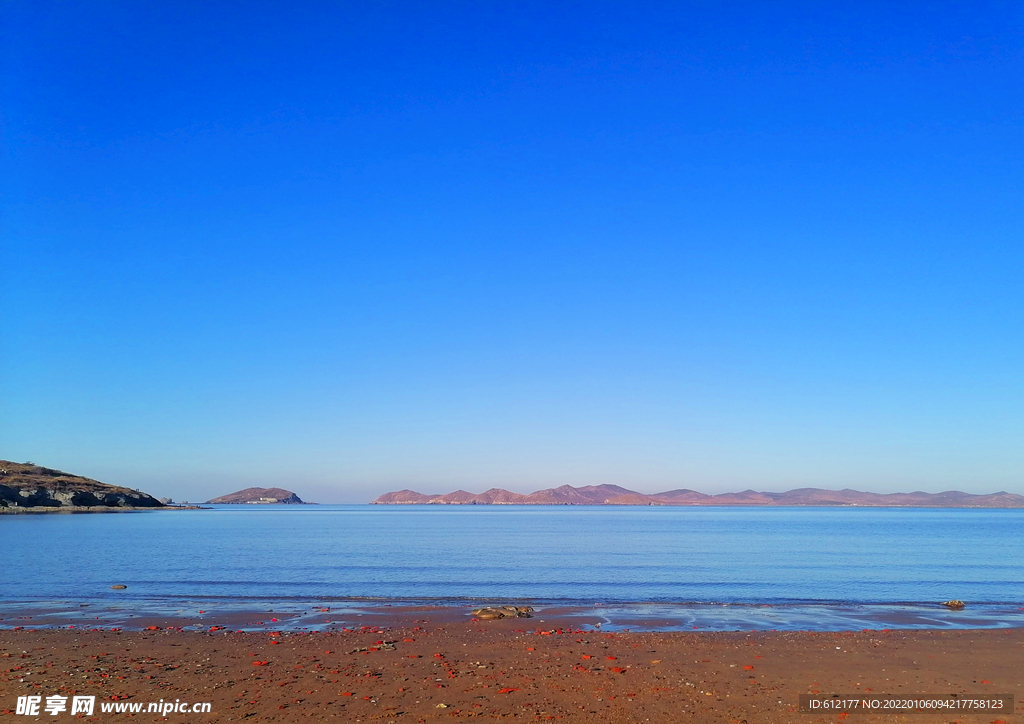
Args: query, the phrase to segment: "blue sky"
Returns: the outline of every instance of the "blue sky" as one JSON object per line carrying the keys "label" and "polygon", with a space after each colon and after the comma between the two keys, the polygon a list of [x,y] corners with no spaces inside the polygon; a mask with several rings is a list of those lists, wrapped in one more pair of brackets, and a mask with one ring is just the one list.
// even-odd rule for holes
{"label": "blue sky", "polygon": [[941,3],[160,3],[3,3],[0,297],[0,457],[43,464],[181,499],[204,499],[249,485],[280,485],[322,502],[360,502],[404,486],[428,492],[614,483],[647,492],[686,487],[712,492],[809,486],[871,490],[1024,491],[1024,238],[1024,7],[1018,2]]}

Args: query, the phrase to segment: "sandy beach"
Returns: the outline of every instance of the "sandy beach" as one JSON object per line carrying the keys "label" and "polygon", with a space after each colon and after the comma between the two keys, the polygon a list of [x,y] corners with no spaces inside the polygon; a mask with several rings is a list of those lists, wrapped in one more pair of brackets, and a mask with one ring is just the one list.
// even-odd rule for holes
{"label": "sandy beach", "polygon": [[[126,714],[100,713],[100,703],[210,702],[211,714],[169,714],[164,721],[263,721],[422,722],[458,719],[632,723],[653,722],[829,722],[846,720],[846,715],[800,712],[797,698],[802,694],[973,699],[1014,694],[1018,713],[1023,709],[1020,672],[1024,666],[1024,630],[800,632],[585,632],[571,619],[470,621],[451,613],[411,619],[396,613],[348,630],[239,632],[218,626],[201,633],[149,623],[144,630],[8,629],[0,631],[0,712],[14,720],[32,719],[14,715],[18,696],[96,695],[97,709],[90,722]],[[1003,721],[1006,715],[945,711],[898,714],[852,713],[857,721]],[[141,720],[162,718],[153,713],[141,713]]]}

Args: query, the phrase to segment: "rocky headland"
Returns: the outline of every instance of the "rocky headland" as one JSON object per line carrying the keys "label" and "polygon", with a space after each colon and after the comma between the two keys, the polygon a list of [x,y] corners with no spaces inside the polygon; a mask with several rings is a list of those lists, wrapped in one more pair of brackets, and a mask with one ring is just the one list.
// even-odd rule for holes
{"label": "rocky headland", "polygon": [[262,488],[254,487],[244,489],[230,494],[214,498],[206,502],[210,504],[306,504],[294,492],[279,488]]}
{"label": "rocky headland", "polygon": [[644,494],[614,485],[603,485],[576,487],[566,485],[521,495],[497,487],[476,495],[462,490],[442,495],[428,495],[409,490],[385,493],[371,504],[524,505],[617,505],[682,506],[846,506],[885,507],[947,507],[1024,508],[1024,496],[1003,492],[980,495],[954,491],[935,493],[920,492],[881,494],[846,489],[837,491],[814,488],[804,488],[781,492],[759,492],[752,490],[711,495],[687,489],[680,489],[654,494]]}
{"label": "rocky headland", "polygon": [[152,496],[138,490],[106,484],[92,479],[29,463],[17,463],[9,461],[0,461],[0,512],[75,510],[136,509],[165,508],[164,504]]}

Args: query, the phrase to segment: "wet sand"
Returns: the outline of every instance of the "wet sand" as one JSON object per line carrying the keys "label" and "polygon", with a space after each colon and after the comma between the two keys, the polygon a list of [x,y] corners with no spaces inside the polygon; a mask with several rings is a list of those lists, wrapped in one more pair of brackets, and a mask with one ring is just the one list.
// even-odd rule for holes
{"label": "wet sand", "polygon": [[[628,723],[659,722],[835,722],[848,717],[800,712],[797,697],[807,693],[942,698],[978,698],[1013,693],[1017,714],[1024,710],[1021,672],[1024,668],[1024,629],[924,631],[781,632],[584,632],[576,619],[466,621],[462,611],[397,611],[350,630],[240,632],[225,629],[186,631],[151,622],[152,630],[0,629],[0,711],[16,722],[33,718],[13,715],[18,695],[97,695],[96,722],[123,715],[99,713],[99,702],[211,701],[211,714],[138,714],[137,720],[287,722],[312,721],[367,722],[425,722],[457,719]],[[1007,716],[956,711],[890,715],[855,713],[849,719],[868,722],[994,722]]]}

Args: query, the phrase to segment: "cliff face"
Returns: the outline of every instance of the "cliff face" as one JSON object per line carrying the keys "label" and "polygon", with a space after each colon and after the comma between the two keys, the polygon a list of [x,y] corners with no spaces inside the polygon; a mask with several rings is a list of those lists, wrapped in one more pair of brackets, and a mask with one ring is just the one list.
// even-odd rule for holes
{"label": "cliff face", "polygon": [[565,485],[558,488],[546,489],[526,495],[495,488],[476,495],[461,490],[444,495],[425,495],[409,490],[387,493],[374,500],[372,504],[433,504],[466,505],[504,504],[537,505],[661,505],[694,506],[826,506],[970,507],[1013,508],[1024,507],[1024,496],[1002,492],[985,495],[977,495],[954,491],[933,494],[922,492],[885,494],[866,493],[848,489],[839,491],[805,488],[780,493],[746,490],[741,492],[710,495],[687,489],[682,489],[647,495],[613,485],[574,487]]}
{"label": "cliff face", "polygon": [[305,504],[294,492],[279,488],[249,488],[209,500],[208,504]]}
{"label": "cliff face", "polygon": [[156,508],[165,507],[158,500],[145,493],[127,488],[105,484],[95,480],[32,464],[23,464],[0,460],[0,508],[68,508],[72,507],[119,508]]}

